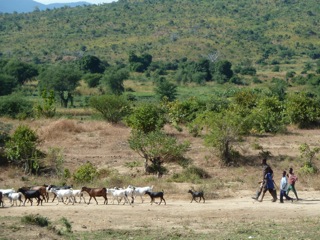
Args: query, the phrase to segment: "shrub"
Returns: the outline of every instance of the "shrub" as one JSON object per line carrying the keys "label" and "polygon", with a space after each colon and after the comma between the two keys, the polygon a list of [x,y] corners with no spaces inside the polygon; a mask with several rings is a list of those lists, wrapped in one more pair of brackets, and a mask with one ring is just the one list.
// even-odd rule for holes
{"label": "shrub", "polygon": [[33,110],[33,106],[32,102],[21,96],[16,95],[12,95],[10,96],[6,96],[0,97],[0,116],[5,116],[16,119],[24,119],[28,117],[32,116]]}
{"label": "shrub", "polygon": [[25,172],[32,173],[37,173],[40,166],[37,158],[41,153],[36,147],[37,145],[38,137],[34,131],[27,126],[21,125],[14,132],[13,136],[11,136],[9,141],[6,142],[5,147],[5,153],[8,159],[15,164],[20,166],[24,168]]}
{"label": "shrub", "polygon": [[138,107],[133,110],[132,114],[125,119],[126,124],[133,129],[146,133],[161,129],[164,125],[166,120],[165,119],[164,115],[160,108],[154,105],[150,104],[145,104]]}
{"label": "shrub", "polygon": [[98,176],[98,172],[96,167],[90,162],[87,162],[87,163],[81,166],[77,169],[73,175],[74,180],[78,183],[85,183],[91,182]]}
{"label": "shrub", "polygon": [[50,223],[48,219],[48,218],[38,215],[31,214],[29,215],[23,216],[21,219],[22,222],[28,224],[37,225],[41,227],[45,227],[49,225]]}
{"label": "shrub", "polygon": [[208,173],[204,170],[198,167],[192,166],[191,166],[187,168],[180,173],[177,173],[173,174],[172,179],[172,181],[179,182],[189,182],[196,183],[200,181],[202,179],[206,179],[210,177]]}
{"label": "shrub", "polygon": [[91,98],[90,101],[90,106],[102,114],[103,118],[109,122],[113,123],[117,123],[119,122],[126,116],[130,113],[130,104],[127,100],[125,96],[108,95],[104,95],[102,96],[96,96]]}

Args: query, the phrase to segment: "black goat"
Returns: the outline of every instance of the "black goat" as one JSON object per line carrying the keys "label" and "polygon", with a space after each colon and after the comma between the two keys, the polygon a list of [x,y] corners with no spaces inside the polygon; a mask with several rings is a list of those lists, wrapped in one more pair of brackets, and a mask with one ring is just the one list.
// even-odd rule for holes
{"label": "black goat", "polygon": [[2,198],[3,200],[3,195],[1,191],[0,193],[0,206],[4,207],[4,204]]}
{"label": "black goat", "polygon": [[163,191],[161,192],[156,192],[146,191],[145,194],[149,195],[151,199],[151,205],[152,205],[154,201],[155,203],[155,198],[159,198],[162,200],[159,202],[159,206],[163,200],[166,206],[166,202],[163,196],[164,196],[164,192]]}
{"label": "black goat", "polygon": [[[201,200],[202,199],[203,199],[203,203],[205,203],[204,193],[203,191],[197,192],[190,189],[188,192],[189,193],[191,193],[192,197],[191,203],[192,203],[194,199],[196,202],[200,202]],[[196,200],[196,198],[199,198],[199,201]]]}
{"label": "black goat", "polygon": [[37,204],[38,202],[37,207],[41,201],[41,206],[42,204],[43,199],[41,198],[41,194],[39,190],[27,190],[24,188],[19,188],[18,192],[20,192],[24,195],[25,199],[24,203],[22,204],[25,205],[25,203],[28,199],[30,201],[31,205],[31,207],[33,203],[32,198],[36,198],[37,200]]}

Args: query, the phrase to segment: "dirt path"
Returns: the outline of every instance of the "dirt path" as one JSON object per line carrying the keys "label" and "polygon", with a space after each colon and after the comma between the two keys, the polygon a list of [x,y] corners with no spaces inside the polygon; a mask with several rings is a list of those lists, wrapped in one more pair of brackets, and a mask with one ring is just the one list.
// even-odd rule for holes
{"label": "dirt path", "polygon": [[264,202],[260,203],[251,199],[251,192],[239,192],[240,197],[236,198],[212,200],[207,200],[206,203],[191,203],[185,200],[174,199],[166,198],[167,205],[150,205],[148,197],[142,205],[140,199],[136,199],[136,203],[131,206],[127,205],[102,205],[102,199],[99,199],[99,205],[96,205],[92,200],[90,205],[84,204],[66,205],[54,203],[44,203],[43,206],[31,206],[27,203],[25,207],[9,207],[8,201],[6,201],[6,207],[0,210],[2,216],[22,216],[30,214],[38,214],[46,217],[53,221],[57,221],[63,217],[67,218],[72,224],[73,231],[89,231],[103,229],[157,229],[161,228],[166,230],[183,228],[187,227],[197,232],[214,232],[220,230],[212,225],[218,226],[226,222],[233,222],[246,221],[251,222],[268,220],[283,221],[284,216],[288,219],[312,217],[320,217],[319,207],[320,207],[320,192],[298,192],[302,199],[301,201],[287,202],[280,204],[279,201],[272,203],[270,197],[266,195]]}

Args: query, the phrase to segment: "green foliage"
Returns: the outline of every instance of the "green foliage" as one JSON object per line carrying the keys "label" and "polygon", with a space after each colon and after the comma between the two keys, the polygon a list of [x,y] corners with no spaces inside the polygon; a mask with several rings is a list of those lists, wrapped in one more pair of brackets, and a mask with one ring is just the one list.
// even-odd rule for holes
{"label": "green foliage", "polygon": [[0,97],[0,116],[5,116],[16,119],[24,119],[28,117],[31,117],[33,113],[33,106],[32,102],[23,97],[19,95],[11,95],[7,96],[4,96]]}
{"label": "green foliage", "polygon": [[286,111],[289,118],[289,121],[294,124],[297,124],[299,128],[306,128],[310,127],[315,124],[320,114],[318,106],[319,106],[319,102],[314,98],[309,96],[304,92],[300,92],[302,93],[291,94],[287,97],[286,104]]}
{"label": "green foliage", "polygon": [[63,217],[60,219],[60,220],[65,227],[65,231],[69,233],[73,232],[72,231],[72,226],[70,222],[69,222],[67,218]]}
{"label": "green foliage", "polygon": [[228,81],[232,78],[233,74],[234,74],[231,68],[232,67],[232,63],[226,60],[224,60],[218,62],[213,65],[212,70],[213,80],[221,84],[222,84]]}
{"label": "green foliage", "polygon": [[56,113],[55,100],[55,95],[53,90],[49,91],[49,92],[45,89],[44,89],[41,94],[42,100],[42,104],[40,103],[35,107],[36,115],[39,117],[44,116],[42,117],[50,118],[54,117]]}
{"label": "green foliage", "polygon": [[316,156],[316,154],[320,152],[320,147],[316,147],[312,149],[310,147],[308,144],[304,143],[305,144],[300,145],[299,149],[301,158],[305,160],[304,166],[300,169],[300,172],[307,174],[313,174],[317,172],[318,170],[314,163],[314,160]]}
{"label": "green foliage", "polygon": [[[146,172],[157,173],[159,177],[167,170],[163,166],[164,163],[169,163],[178,162],[185,158],[184,155],[189,149],[190,144],[189,142],[179,143],[176,138],[169,136],[164,133],[160,131],[154,131],[146,133],[139,131],[132,131],[131,135],[128,140],[131,149],[135,151],[142,157],[145,159],[145,168]],[[149,168],[149,163],[151,164]]]}
{"label": "green foliage", "polygon": [[268,132],[273,133],[282,132],[285,130],[286,122],[285,111],[284,104],[280,101],[279,101],[277,97],[261,97],[258,102],[256,107],[252,111],[250,117],[252,121],[252,131],[254,132],[263,133]]}
{"label": "green foliage", "polygon": [[126,124],[133,129],[144,133],[148,133],[154,131],[162,129],[166,121],[166,120],[163,113],[160,108],[152,104],[143,104],[133,109],[132,113],[125,119]]}
{"label": "green foliage", "polygon": [[144,54],[141,56],[140,57],[135,54],[134,52],[130,52],[129,55],[129,62],[131,69],[132,70],[136,72],[144,72],[149,67],[152,62],[152,56],[149,54]]}
{"label": "green foliage", "polygon": [[33,66],[24,62],[22,62],[18,60],[12,59],[3,67],[3,72],[15,78],[19,84],[22,84],[34,77],[38,75],[38,73],[37,69]]}
{"label": "green foliage", "polygon": [[220,113],[208,112],[204,112],[202,115],[201,113],[193,123],[205,128],[208,132],[205,136],[205,144],[209,147],[216,149],[217,153],[223,164],[228,165],[237,163],[237,159],[238,155],[233,149],[234,145],[241,139],[243,125],[246,123],[242,116],[230,110],[227,110]]}
{"label": "green foliage", "polygon": [[100,83],[100,81],[103,76],[102,74],[98,73],[88,73],[83,76],[84,80],[87,84],[89,88],[93,88],[97,87]]}
{"label": "green foliage", "polygon": [[49,67],[42,72],[39,76],[40,81],[39,86],[41,91],[45,89],[49,91],[53,90],[57,93],[59,97],[61,102],[61,106],[68,107],[69,101],[73,107],[73,93],[76,88],[79,84],[82,74],[74,65],[70,64],[57,64]]}
{"label": "green foliage", "polygon": [[48,219],[48,218],[41,216],[37,214],[38,215],[32,214],[28,214],[30,215],[26,215],[21,218],[21,222],[27,224],[36,225],[41,227],[45,227],[49,226],[50,222]]}
{"label": "green foliage", "polygon": [[17,88],[18,83],[16,79],[12,76],[5,74],[1,74],[0,72],[0,84],[1,88],[0,89],[0,96],[7,95],[11,94],[13,91],[16,86]]}
{"label": "green foliage", "polygon": [[21,124],[15,131],[11,137],[9,141],[6,142],[5,147],[5,153],[7,158],[13,163],[19,166],[23,167],[26,173],[37,173],[40,166],[37,158],[40,150],[37,150],[38,137],[35,132],[27,126]]}
{"label": "green foliage", "polygon": [[100,59],[99,58],[95,56],[88,55],[83,57],[78,61],[78,62],[80,69],[86,73],[102,73],[106,70],[105,69],[109,64],[105,63],[107,64],[102,63]]}
{"label": "green foliage", "polygon": [[130,104],[127,100],[125,96],[109,95],[104,95],[102,96],[95,96],[91,98],[89,103],[91,107],[95,109],[97,111],[102,114],[103,118],[109,122],[113,123],[117,123],[119,122],[126,116],[130,113]]}
{"label": "green foliage", "polygon": [[182,171],[181,173],[174,173],[172,176],[172,181],[177,182],[185,182],[196,183],[200,183],[202,179],[206,179],[210,177],[208,173],[204,170],[195,166],[190,166]]}
{"label": "green foliage", "polygon": [[270,91],[271,91],[272,95],[276,96],[280,99],[278,100],[284,101],[286,97],[286,93],[288,85],[286,81],[280,79],[274,78],[273,78],[269,87]]}
{"label": "green foliage", "polygon": [[177,87],[175,84],[171,83],[167,80],[166,79],[162,79],[162,80],[158,82],[156,88],[155,87],[155,92],[159,97],[160,99],[167,98],[169,102],[170,101],[174,101],[176,99],[177,95]]}
{"label": "green foliage", "polygon": [[124,91],[125,90],[123,82],[129,77],[129,72],[125,69],[121,68],[123,69],[111,69],[105,72],[105,74],[101,80],[101,82],[105,84],[107,87],[110,93],[117,95],[121,95]]}
{"label": "green foliage", "polygon": [[[203,101],[201,101],[196,98],[189,98],[188,100],[182,101],[177,100],[173,102],[163,102],[165,108],[167,113],[168,119],[169,122],[175,126],[177,126],[180,124],[187,124],[193,121],[199,113],[202,113],[206,108],[206,103]],[[213,106],[213,101],[210,101],[210,106],[214,107]]]}
{"label": "green foliage", "polygon": [[89,183],[96,179],[98,176],[97,168],[90,162],[88,162],[77,168],[73,175],[73,178],[75,182],[80,183]]}

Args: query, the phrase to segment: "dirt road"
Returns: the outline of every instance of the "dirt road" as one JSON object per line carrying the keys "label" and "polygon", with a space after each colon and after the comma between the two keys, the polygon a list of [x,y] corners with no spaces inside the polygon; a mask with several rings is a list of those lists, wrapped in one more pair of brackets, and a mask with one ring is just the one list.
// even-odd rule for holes
{"label": "dirt road", "polygon": [[56,221],[64,217],[71,222],[73,231],[89,231],[103,229],[157,229],[161,228],[166,230],[184,228],[190,228],[197,232],[214,232],[219,231],[219,226],[223,228],[223,223],[245,221],[251,222],[272,220],[277,221],[284,221],[284,218],[288,219],[292,218],[320,217],[320,192],[299,192],[302,201],[286,202],[280,205],[279,201],[272,203],[270,197],[266,195],[265,200],[261,203],[251,199],[251,192],[242,191],[237,198],[222,199],[214,200],[208,200],[204,203],[197,203],[179,199],[166,196],[167,205],[150,205],[149,199],[145,196],[145,202],[141,203],[140,199],[136,199],[136,203],[132,205],[119,205],[110,203],[107,205],[102,205],[103,201],[99,198],[99,206],[93,201],[88,205],[83,203],[72,205],[57,204],[57,202],[51,203],[44,203],[43,206],[30,206],[30,203],[20,207],[10,207],[8,201],[6,201],[6,207],[0,210],[2,216],[22,216],[30,214],[38,214],[51,220]]}

